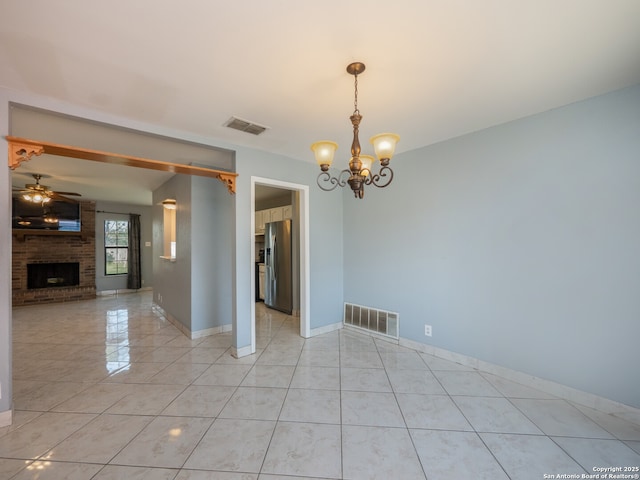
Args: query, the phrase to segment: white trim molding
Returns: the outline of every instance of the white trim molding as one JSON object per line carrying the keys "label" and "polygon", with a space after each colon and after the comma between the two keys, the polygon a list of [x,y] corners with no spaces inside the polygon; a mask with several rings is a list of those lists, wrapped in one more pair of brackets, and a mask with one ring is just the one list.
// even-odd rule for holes
{"label": "white trim molding", "polygon": [[381,336],[363,329],[353,329],[345,324],[344,331],[356,331],[361,334],[370,336],[382,341],[402,346],[446,360],[454,362],[477,370],[481,372],[492,374],[528,387],[533,388],[576,404],[588,407],[601,412],[612,415],[633,423],[640,425],[640,409],[609,399],[548,380],[461,354],[430,345],[418,342],[401,337],[397,340]]}
{"label": "white trim molding", "polygon": [[325,334],[333,331],[342,329],[343,327],[343,323],[341,322],[337,322],[339,323],[336,323],[313,329],[310,332],[310,337],[316,337],[314,336]]}
{"label": "white trim molding", "polygon": [[154,302],[151,307],[161,315],[187,337],[192,340],[226,332],[232,331],[232,324],[228,324],[224,325],[196,331],[192,331],[171,314],[167,312],[160,306]]}
{"label": "white trim molding", "polygon": [[621,403],[548,380],[487,362],[475,358],[400,337],[399,345],[403,346],[447,360],[451,361],[488,373],[493,374],[512,381],[544,392],[574,403],[616,416],[640,425],[640,409],[635,408]]}
{"label": "white trim molding", "polygon": [[234,358],[238,359],[255,353],[253,350],[251,345],[250,345],[243,347],[239,348],[239,349],[233,346],[231,348],[231,354]]}
{"label": "white trim molding", "polygon": [[[299,267],[300,286],[299,290],[300,300],[299,298],[300,334],[303,338],[311,337],[310,304],[310,221],[309,196],[309,186],[264,177],[250,176],[250,203],[251,207],[250,222],[250,238],[255,238],[255,185],[264,185],[281,188],[287,190],[299,192],[299,201],[298,210],[300,230],[299,247],[300,256]],[[256,352],[255,303],[252,301],[250,309],[251,317],[251,354]],[[255,242],[251,241],[250,253],[252,261],[252,266],[255,258]],[[255,269],[251,267],[250,278],[252,288],[255,288]]]}

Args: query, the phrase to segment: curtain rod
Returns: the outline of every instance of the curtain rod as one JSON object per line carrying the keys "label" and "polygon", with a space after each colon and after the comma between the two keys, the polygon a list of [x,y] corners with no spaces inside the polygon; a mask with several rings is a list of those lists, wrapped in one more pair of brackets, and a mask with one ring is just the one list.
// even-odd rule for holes
{"label": "curtain rod", "polygon": [[129,215],[138,215],[140,216],[142,214],[132,213],[114,212],[110,211],[96,210],[96,213],[106,213],[110,214]]}

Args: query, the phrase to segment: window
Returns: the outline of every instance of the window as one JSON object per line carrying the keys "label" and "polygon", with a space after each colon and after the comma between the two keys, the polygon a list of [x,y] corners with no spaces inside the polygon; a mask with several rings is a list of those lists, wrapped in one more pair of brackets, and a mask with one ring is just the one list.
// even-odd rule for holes
{"label": "window", "polygon": [[104,224],[105,240],[105,275],[120,275],[128,273],[128,234],[129,222],[118,220],[105,220]]}

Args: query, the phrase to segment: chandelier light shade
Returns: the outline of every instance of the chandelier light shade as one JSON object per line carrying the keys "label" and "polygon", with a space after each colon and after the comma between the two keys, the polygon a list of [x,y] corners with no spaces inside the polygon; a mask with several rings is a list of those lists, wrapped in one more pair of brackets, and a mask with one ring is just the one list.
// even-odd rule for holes
{"label": "chandelier light shade", "polygon": [[327,171],[331,165],[338,145],[337,143],[329,141],[322,141],[313,143],[310,148],[314,151],[316,160],[320,167],[323,172]]}
{"label": "chandelier light shade", "polygon": [[354,111],[350,118],[353,128],[353,139],[351,147],[351,157],[347,169],[342,170],[337,177],[332,177],[329,170],[338,146],[334,141],[321,141],[313,143],[311,147],[321,171],[317,179],[318,186],[324,191],[332,191],[338,186],[343,187],[348,184],[354,193],[355,198],[364,198],[364,185],[372,185],[376,187],[383,188],[390,184],[393,179],[393,172],[389,165],[390,161],[394,154],[396,145],[399,140],[399,136],[392,133],[384,133],[373,136],[370,141],[374,148],[376,156],[380,163],[380,169],[377,174],[371,170],[375,161],[374,156],[361,154],[361,148],[359,140],[359,126],[362,119],[358,107],[358,77],[365,69],[365,65],[359,61],[348,65],[346,71],[354,77]]}
{"label": "chandelier light shade", "polygon": [[399,140],[399,136],[392,133],[383,133],[371,137],[370,141],[374,148],[376,154],[382,165],[387,165],[394,154],[396,144]]}

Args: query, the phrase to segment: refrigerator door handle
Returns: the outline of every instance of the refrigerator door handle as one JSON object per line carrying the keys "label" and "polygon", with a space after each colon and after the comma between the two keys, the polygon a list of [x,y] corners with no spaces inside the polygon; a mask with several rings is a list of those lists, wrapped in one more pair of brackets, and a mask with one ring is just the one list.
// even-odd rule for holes
{"label": "refrigerator door handle", "polygon": [[277,236],[274,236],[272,242],[273,252],[273,256],[272,265],[274,266],[273,273],[273,277],[274,281],[277,281],[277,268],[274,267],[279,264],[278,263],[278,257],[277,240]]}

